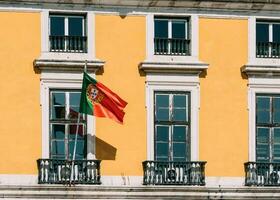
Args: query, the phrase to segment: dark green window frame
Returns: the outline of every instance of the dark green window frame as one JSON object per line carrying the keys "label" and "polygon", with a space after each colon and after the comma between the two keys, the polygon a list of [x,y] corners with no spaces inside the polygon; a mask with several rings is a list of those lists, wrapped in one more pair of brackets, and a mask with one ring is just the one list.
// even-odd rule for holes
{"label": "dark green window frame", "polygon": [[155,160],[162,161],[190,161],[190,135],[191,131],[190,124],[190,92],[182,92],[178,91],[174,92],[166,91],[155,91],[154,96],[154,156]]}
{"label": "dark green window frame", "polygon": [[[49,103],[50,101],[49,120],[49,128],[50,132],[49,135],[50,139],[49,146],[49,157],[52,159],[64,159],[71,160],[73,157],[73,153],[78,117],[80,94],[80,90],[50,90],[50,95]],[[86,116],[81,113],[80,120],[78,130],[77,145],[75,159],[85,159],[87,150],[86,146],[87,142],[86,137],[87,129]]]}

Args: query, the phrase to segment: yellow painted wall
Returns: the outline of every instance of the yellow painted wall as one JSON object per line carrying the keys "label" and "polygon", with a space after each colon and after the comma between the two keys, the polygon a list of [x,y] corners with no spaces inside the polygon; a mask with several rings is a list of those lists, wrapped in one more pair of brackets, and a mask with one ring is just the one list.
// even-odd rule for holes
{"label": "yellow painted wall", "polygon": [[247,99],[247,79],[243,79],[241,74],[240,69],[247,62],[248,54],[248,27],[247,20],[240,19],[222,19],[200,18],[199,23],[199,50],[200,60],[209,64],[209,68],[205,77],[200,79],[201,83],[200,114],[200,136],[200,160],[207,160],[206,171],[206,176],[244,176],[244,162],[248,161],[248,122]]}
{"label": "yellow painted wall", "polygon": [[97,75],[97,79],[106,85],[128,102],[125,112],[124,125],[120,125],[111,120],[107,119],[98,118],[96,124],[97,146],[97,158],[102,159],[102,175],[142,175],[142,166],[141,162],[146,159],[146,122],[145,99],[145,76],[139,74],[138,67],[139,63],[145,59],[145,43],[146,39],[145,20],[145,16],[127,16],[123,18],[116,16],[97,15],[95,19],[96,27],[96,57],[105,61],[104,72],[102,75]]}
{"label": "yellow painted wall", "polygon": [[40,75],[34,73],[32,61],[36,58],[40,56],[40,13],[0,12],[0,25],[1,29],[0,34],[0,72],[1,76],[0,85],[0,113],[0,132],[1,136],[0,145],[1,150],[0,169],[0,174],[37,174],[36,160],[41,157],[41,115],[39,97],[40,97],[39,80]]}

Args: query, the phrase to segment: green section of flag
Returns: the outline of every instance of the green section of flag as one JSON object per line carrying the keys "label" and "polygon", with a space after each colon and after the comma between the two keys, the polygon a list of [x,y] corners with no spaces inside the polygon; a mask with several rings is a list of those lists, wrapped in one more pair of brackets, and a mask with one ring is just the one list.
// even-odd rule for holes
{"label": "green section of flag", "polygon": [[97,81],[89,76],[88,74],[84,72],[83,77],[82,89],[80,103],[80,107],[79,112],[81,113],[90,114],[88,115],[93,115],[94,113],[93,105],[91,101],[87,98],[87,88],[89,84],[93,84],[96,85],[97,83]]}

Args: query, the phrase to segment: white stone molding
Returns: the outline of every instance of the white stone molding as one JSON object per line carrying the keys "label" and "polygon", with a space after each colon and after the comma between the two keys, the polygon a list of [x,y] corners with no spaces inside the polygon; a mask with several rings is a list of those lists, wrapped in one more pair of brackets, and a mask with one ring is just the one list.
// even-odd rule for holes
{"label": "white stone molding", "polygon": [[[42,158],[44,159],[49,158],[49,102],[49,94],[51,89],[81,89],[82,85],[82,73],[65,73],[49,72],[42,71],[41,74],[40,100],[42,109]],[[87,159],[95,159],[95,148],[94,137],[95,133],[94,129],[95,125],[95,119],[92,115],[87,115],[87,146],[92,148],[87,148],[88,152],[87,153]],[[90,74],[93,76],[95,74]]]}
{"label": "white stone molding", "polygon": [[251,78],[253,77],[249,78],[248,91],[248,101],[249,121],[249,161],[253,161],[252,162],[256,161],[256,94],[260,93],[263,94],[280,94],[280,81],[279,79],[267,78]]}
{"label": "white stone molding", "polygon": [[198,15],[193,14],[185,15],[182,14],[178,15],[177,13],[176,17],[190,17],[190,25],[189,30],[190,28],[191,46],[191,56],[162,55],[154,55],[154,16],[164,16],[169,17],[174,15],[160,13],[162,14],[147,14],[146,17],[146,60],[139,64],[139,69],[140,69],[146,72],[156,72],[179,73],[200,74],[204,70],[208,69],[208,64],[203,63],[198,60],[198,54],[199,38],[198,40],[199,32],[198,19]]}
{"label": "white stone molding", "polygon": [[34,66],[41,70],[42,69],[48,69],[67,70],[73,71],[84,66],[85,61],[87,61],[89,69],[94,68],[90,71],[94,71],[104,65],[104,62],[99,60],[95,58],[95,15],[93,11],[87,11],[83,12],[86,16],[86,26],[85,30],[87,31],[87,53],[78,53],[56,52],[49,52],[49,38],[50,28],[49,17],[49,13],[59,13],[70,14],[77,13],[82,14],[76,11],[72,11],[50,10],[45,9],[41,11],[41,54],[39,58],[34,61]]}
{"label": "white stone molding", "polygon": [[154,160],[154,91],[183,91],[190,92],[191,98],[191,131],[190,135],[191,141],[191,161],[198,161],[199,159],[199,108],[200,104],[199,99],[200,89],[199,84],[199,80],[198,76],[193,75],[185,75],[181,74],[177,75],[165,74],[147,74],[146,79],[146,98],[147,120],[147,160]]}
{"label": "white stone molding", "polygon": [[276,58],[257,58],[256,55],[256,24],[257,20],[270,20],[274,21],[276,20],[280,20],[280,18],[264,16],[254,17],[256,16],[249,16],[248,23],[248,51],[249,49],[248,56],[248,62],[244,68],[244,72],[249,73],[250,73],[254,70],[256,70],[252,68],[257,68],[258,72],[258,76],[263,69],[263,73],[266,73],[266,69],[261,67],[271,67],[270,71],[275,69],[276,68],[280,68],[280,59]]}

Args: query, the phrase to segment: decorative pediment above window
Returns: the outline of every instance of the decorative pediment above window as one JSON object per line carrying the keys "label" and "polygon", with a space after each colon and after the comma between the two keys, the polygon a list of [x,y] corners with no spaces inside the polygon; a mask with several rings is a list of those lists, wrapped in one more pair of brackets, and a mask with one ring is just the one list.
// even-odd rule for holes
{"label": "decorative pediment above window", "polygon": [[186,74],[190,74],[199,75],[199,74],[207,69],[208,69],[208,64],[200,62],[188,62],[190,63],[184,62],[153,62],[145,61],[140,64],[139,69],[142,70],[147,73],[167,73]]}
{"label": "decorative pediment above window", "polygon": [[280,65],[255,65],[247,64],[249,65],[245,65],[242,69],[243,74],[244,73],[249,77],[264,77],[262,78],[271,77],[279,77],[280,75]]}
{"label": "decorative pediment above window", "polygon": [[34,63],[34,68],[41,71],[43,70],[46,71],[52,71],[56,72],[61,71],[70,71],[68,72],[75,71],[82,71],[85,65],[86,62],[87,64],[87,71],[92,72],[96,72],[102,68],[103,68],[105,62],[97,59],[93,60],[65,60],[47,59],[35,59],[33,65]]}

